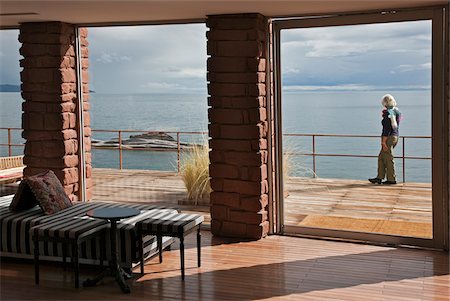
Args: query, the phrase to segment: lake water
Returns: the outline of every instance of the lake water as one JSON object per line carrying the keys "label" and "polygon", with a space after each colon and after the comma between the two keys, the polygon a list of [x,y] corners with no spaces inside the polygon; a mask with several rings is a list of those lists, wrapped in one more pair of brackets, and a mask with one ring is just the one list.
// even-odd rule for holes
{"label": "lake water", "polygon": [[[207,131],[207,95],[127,94],[127,95],[91,93],[91,129],[113,130],[128,129],[150,131]],[[283,93],[282,116],[283,133],[372,135],[379,136],[381,132],[381,109],[380,100],[385,92],[373,91],[362,92],[346,91],[338,92],[317,92]],[[431,91],[389,91],[396,99],[404,117],[400,125],[400,136],[431,136]],[[316,173],[319,177],[332,178],[367,179],[376,175],[376,158],[316,157]],[[316,137],[316,153],[335,154],[377,155],[380,147],[379,138],[344,138]],[[168,170],[176,170],[177,162],[177,152],[124,151],[123,163],[125,168]],[[0,127],[21,127],[21,101],[20,93],[0,93]],[[423,182],[431,182],[431,160],[411,160],[406,160],[406,181]],[[431,157],[431,139],[405,139],[405,155],[410,156]],[[110,167],[115,168],[119,166],[119,155],[117,150],[94,149],[93,154],[93,167]],[[308,156],[290,156],[288,162],[292,175],[301,176],[312,176],[312,158]],[[299,153],[306,153],[312,151],[312,137],[284,137],[283,142],[284,151]],[[117,138],[117,133],[94,132],[93,138],[104,140]],[[201,135],[192,135],[182,134],[180,138],[184,141],[202,141]],[[402,162],[398,158],[396,162],[398,179],[402,178]],[[13,133],[13,143],[21,143],[20,131]],[[0,131],[0,143],[6,143],[7,136],[6,131]],[[402,145],[400,142],[395,151],[397,156],[402,155]],[[7,148],[2,146],[0,150],[1,157],[7,155]],[[20,154],[24,151],[20,148],[16,148],[13,153]],[[123,139],[127,138],[130,134],[123,134]]]}

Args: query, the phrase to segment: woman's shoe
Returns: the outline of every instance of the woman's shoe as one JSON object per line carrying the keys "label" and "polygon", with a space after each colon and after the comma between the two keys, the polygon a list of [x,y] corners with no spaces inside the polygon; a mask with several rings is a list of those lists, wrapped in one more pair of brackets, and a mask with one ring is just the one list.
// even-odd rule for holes
{"label": "woman's shoe", "polygon": [[383,182],[382,183],[382,184],[387,185],[394,185],[398,183],[395,181],[385,181]]}
{"label": "woman's shoe", "polygon": [[371,183],[376,184],[380,184],[382,183],[382,179],[378,178],[370,178],[372,179],[368,179]]}

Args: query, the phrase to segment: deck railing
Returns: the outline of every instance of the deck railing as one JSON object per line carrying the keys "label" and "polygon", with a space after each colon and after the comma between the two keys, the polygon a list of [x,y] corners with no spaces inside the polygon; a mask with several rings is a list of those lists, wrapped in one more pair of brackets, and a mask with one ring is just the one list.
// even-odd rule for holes
{"label": "deck railing", "polygon": [[[151,132],[162,132],[166,134],[172,135],[176,135],[176,148],[146,148],[126,148],[126,151],[168,151],[177,152],[177,172],[179,173],[181,169],[181,135],[205,135],[209,133],[205,132],[185,131],[150,131]],[[149,131],[139,130],[104,130],[92,130],[93,133],[97,132],[108,133],[117,133],[118,145],[117,147],[111,146],[100,146],[102,147],[91,146],[96,149],[118,149],[119,153],[119,169],[123,169],[123,153],[124,149],[123,144],[123,133],[148,133]]]}
{"label": "deck railing", "polygon": [[[123,143],[123,133],[147,133],[150,131],[142,130],[92,130],[92,132],[103,133],[112,133],[116,135],[119,146],[91,146],[96,149],[117,149],[119,153],[119,168],[123,170],[123,151],[168,151],[177,152],[177,171],[180,172],[181,154],[182,150],[181,145],[181,135],[206,135],[208,132],[182,131],[153,131],[156,132],[162,132],[167,134],[176,136],[176,148],[171,149],[163,148],[124,148]],[[312,163],[313,175],[316,176],[316,157],[341,157],[364,158],[377,158],[377,155],[344,154],[330,153],[320,153],[316,151],[317,138],[333,137],[342,138],[362,138],[371,139],[380,138],[380,136],[372,135],[331,134],[309,134],[287,133],[283,137],[311,137],[312,152],[289,152],[290,155],[301,156],[312,156]],[[421,156],[407,156],[405,149],[406,139],[431,139],[431,136],[400,136],[398,141],[401,141],[401,155],[394,158],[402,160],[402,179],[404,183],[406,179],[406,160],[431,160],[431,157]],[[22,131],[21,128],[0,128],[0,131],[7,131],[7,143],[0,143],[0,147],[8,147],[8,156],[13,156],[12,147],[24,147],[24,144],[13,143],[12,131]]]}
{"label": "deck railing", "polygon": [[[361,138],[380,139],[380,136],[374,135],[363,135],[341,134],[307,134],[287,133],[282,135],[285,137],[311,137],[312,151],[308,153],[309,152],[288,152],[292,155],[305,156],[312,156],[313,174],[314,178],[316,175],[316,157],[341,157],[364,158],[378,158],[378,155],[345,154],[327,153],[320,153],[316,152],[316,146],[317,138],[324,137],[351,138]],[[395,156],[396,159],[402,159],[402,181],[405,182],[406,180],[406,160],[431,160],[431,157],[419,156],[407,156],[405,149],[407,139],[431,139],[431,136],[399,136],[399,143],[401,140],[401,147],[402,151],[400,156]]]}

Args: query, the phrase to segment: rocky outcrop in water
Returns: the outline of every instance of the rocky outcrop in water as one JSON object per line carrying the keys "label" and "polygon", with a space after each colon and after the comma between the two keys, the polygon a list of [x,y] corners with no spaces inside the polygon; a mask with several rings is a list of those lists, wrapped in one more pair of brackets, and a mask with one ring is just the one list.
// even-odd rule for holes
{"label": "rocky outcrop in water", "polygon": [[[155,132],[151,131],[143,134],[133,135],[126,139],[122,139],[122,149],[135,149],[139,148],[143,149],[147,148],[152,149],[177,149],[178,147],[176,139],[164,132]],[[119,143],[118,139],[102,140],[92,139],[92,145],[95,147],[119,147]],[[183,142],[180,142],[180,149],[190,148],[195,145]]]}

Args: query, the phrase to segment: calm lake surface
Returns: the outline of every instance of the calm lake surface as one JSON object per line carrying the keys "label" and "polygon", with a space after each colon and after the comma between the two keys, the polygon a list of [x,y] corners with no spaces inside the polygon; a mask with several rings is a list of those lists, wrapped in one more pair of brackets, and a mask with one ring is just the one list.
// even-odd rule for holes
{"label": "calm lake surface", "polygon": [[[369,138],[316,137],[316,153],[331,154],[378,155],[380,145],[379,136],[381,132],[381,108],[380,99],[386,93],[378,91],[342,91],[338,92],[317,92],[283,93],[282,116],[283,133],[373,135],[378,137]],[[99,130],[133,130],[174,132],[181,131],[207,132],[207,96],[190,94],[184,95],[152,94],[111,94],[91,93],[91,128]],[[431,136],[431,91],[389,91],[396,99],[403,116],[400,128],[400,136]],[[320,177],[329,178],[367,179],[376,175],[376,158],[316,157],[316,174]],[[177,152],[124,151],[124,168],[166,170],[176,170],[177,162]],[[21,127],[21,93],[0,93],[0,127]],[[431,160],[421,160],[407,159],[405,166],[406,181],[423,182],[431,182]],[[312,156],[304,156],[290,155],[288,161],[290,174],[296,176],[312,176]],[[407,138],[404,147],[406,156],[431,157],[431,140]],[[120,165],[118,151],[114,150],[94,149],[93,154],[93,167],[107,167],[116,168]],[[292,153],[308,153],[312,151],[312,137],[283,137],[283,150]],[[117,138],[117,133],[94,132],[93,139],[108,140]],[[181,141],[198,142],[207,139],[199,135],[180,134]],[[398,181],[402,179],[402,159],[396,159]],[[21,143],[20,131],[13,132],[13,143]],[[0,134],[0,143],[7,143],[7,132],[2,130]],[[402,155],[402,140],[394,151],[398,157]],[[1,157],[7,155],[7,148],[2,146],[0,150]],[[14,148],[14,154],[23,153],[23,148]],[[123,134],[125,140],[130,134]]]}

